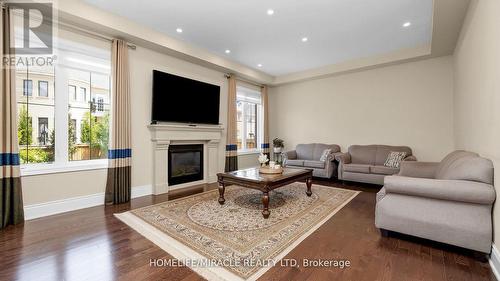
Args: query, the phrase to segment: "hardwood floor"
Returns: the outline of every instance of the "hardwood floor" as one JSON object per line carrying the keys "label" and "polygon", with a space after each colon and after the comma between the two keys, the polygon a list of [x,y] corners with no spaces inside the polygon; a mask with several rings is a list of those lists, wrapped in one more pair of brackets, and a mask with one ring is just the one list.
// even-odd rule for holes
{"label": "hardwood floor", "polygon": [[[216,187],[212,185],[159,196],[147,196],[135,199],[131,203],[114,206],[100,206],[29,221],[22,225],[7,228],[0,231],[0,280],[186,280],[202,280],[199,276],[187,267],[150,267],[150,259],[168,259],[172,257],[114,217],[115,213],[177,198]],[[495,280],[488,263],[481,263],[451,247],[398,235],[386,238],[382,237],[374,225],[375,193],[378,187],[336,183],[314,180],[314,184],[321,184],[364,191],[316,231],[289,253],[285,258],[295,259],[300,262],[304,259],[345,259],[350,261],[351,266],[343,269],[333,268],[273,267],[258,280]]]}

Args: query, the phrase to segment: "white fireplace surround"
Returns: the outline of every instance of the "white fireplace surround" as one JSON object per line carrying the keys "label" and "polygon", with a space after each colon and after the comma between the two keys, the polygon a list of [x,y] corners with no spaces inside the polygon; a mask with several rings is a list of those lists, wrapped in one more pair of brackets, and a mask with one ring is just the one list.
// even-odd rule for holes
{"label": "white fireplace surround", "polygon": [[[153,193],[156,195],[166,193],[170,190],[180,188],[207,183],[212,183],[217,181],[217,174],[222,167],[219,167],[219,144],[223,135],[224,128],[220,125],[196,125],[166,124],[154,124],[148,126],[151,132],[151,139],[153,143]],[[168,183],[168,152],[169,146],[176,144],[203,144],[203,180],[170,186]]]}

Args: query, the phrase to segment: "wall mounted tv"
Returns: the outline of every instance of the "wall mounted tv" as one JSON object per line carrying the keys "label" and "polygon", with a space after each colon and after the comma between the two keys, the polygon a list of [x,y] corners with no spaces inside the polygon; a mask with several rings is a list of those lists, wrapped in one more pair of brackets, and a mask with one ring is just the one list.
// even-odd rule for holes
{"label": "wall mounted tv", "polygon": [[219,112],[220,90],[219,86],[198,81],[178,76],[155,70],[153,70],[153,87],[152,110],[152,123],[163,122],[172,122],[196,124],[219,124]]}

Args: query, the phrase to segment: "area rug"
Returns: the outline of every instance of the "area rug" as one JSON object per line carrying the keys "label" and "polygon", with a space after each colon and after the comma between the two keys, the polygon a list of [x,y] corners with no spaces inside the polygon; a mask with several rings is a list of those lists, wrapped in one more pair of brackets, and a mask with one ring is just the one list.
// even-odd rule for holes
{"label": "area rug", "polygon": [[[355,197],[360,192],[312,184],[312,197],[305,196],[306,184],[298,182],[277,189],[270,193],[270,217],[264,220],[262,213],[261,192],[237,186],[226,187],[224,206],[217,203],[218,191],[214,190],[114,215],[184,264],[208,280],[255,280],[263,274]],[[162,264],[169,263],[164,260]]]}

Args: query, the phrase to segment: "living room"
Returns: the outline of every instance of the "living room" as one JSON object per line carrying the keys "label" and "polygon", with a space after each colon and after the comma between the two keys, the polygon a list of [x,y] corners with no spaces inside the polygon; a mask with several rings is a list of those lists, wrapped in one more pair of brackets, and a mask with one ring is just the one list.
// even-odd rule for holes
{"label": "living room", "polygon": [[[3,51],[0,146],[2,227],[0,231],[1,275],[4,280],[153,280],[497,280],[500,268],[500,253],[495,245],[498,240],[495,182],[499,160],[498,133],[500,98],[500,2],[493,0],[480,0],[289,1],[151,1],[146,4],[133,1],[68,0],[62,1],[2,1],[2,41]],[[23,46],[36,37],[50,49]]]}

